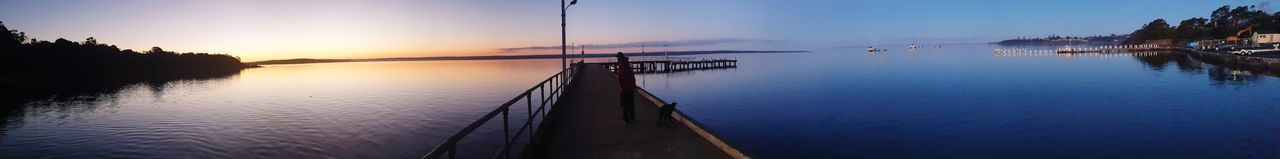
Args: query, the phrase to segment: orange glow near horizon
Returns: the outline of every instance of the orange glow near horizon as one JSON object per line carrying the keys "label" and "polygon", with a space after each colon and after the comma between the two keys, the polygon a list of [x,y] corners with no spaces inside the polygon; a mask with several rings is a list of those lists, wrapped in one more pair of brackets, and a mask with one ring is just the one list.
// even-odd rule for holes
{"label": "orange glow near horizon", "polygon": [[[198,52],[233,55],[246,62],[298,58],[357,59],[368,58],[545,54],[559,53],[560,49],[552,49],[503,52],[500,48],[560,45],[561,40],[560,15],[555,3],[528,1],[497,2],[483,1],[264,1],[238,0],[214,1],[165,1],[121,0],[117,1],[84,1],[62,2],[28,1],[0,1],[0,20],[9,28],[25,32],[31,37],[48,41],[59,38],[79,41],[92,36],[102,43],[139,51],[155,47],[177,52]],[[573,7],[567,22],[569,42],[600,44],[716,38],[773,39],[778,37],[758,35],[754,27],[758,20],[734,13],[756,7],[752,5],[717,3],[699,3],[690,7],[673,8],[664,2],[616,1],[611,2],[593,1]],[[591,52],[638,51],[638,48],[597,49]],[[713,49],[747,49],[738,47],[722,47]],[[659,14],[653,13],[654,8],[667,10]],[[672,49],[706,49],[672,47]]]}

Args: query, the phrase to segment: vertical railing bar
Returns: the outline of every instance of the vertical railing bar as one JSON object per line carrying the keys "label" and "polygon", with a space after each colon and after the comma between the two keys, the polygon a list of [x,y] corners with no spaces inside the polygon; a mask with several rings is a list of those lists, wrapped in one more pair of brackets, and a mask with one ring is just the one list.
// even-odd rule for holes
{"label": "vertical railing bar", "polygon": [[540,102],[542,102],[544,106],[546,102],[546,90],[544,85],[540,84],[539,83],[540,97]]}
{"label": "vertical railing bar", "polygon": [[[547,110],[544,109],[547,108],[547,91],[543,91],[543,96],[541,96],[541,99],[543,99],[543,105],[540,106],[542,107],[537,109],[539,109],[539,112],[543,113],[543,122],[547,122]],[[547,90],[547,86],[540,86],[543,87],[543,90]]]}
{"label": "vertical railing bar", "polygon": [[449,150],[449,158],[452,159],[456,159],[457,141],[448,141],[451,142]]}
{"label": "vertical railing bar", "polygon": [[561,90],[559,87],[560,81],[559,83],[559,78],[557,75],[555,82],[552,83],[553,88],[552,95],[554,97],[559,97],[558,95]]}
{"label": "vertical railing bar", "polygon": [[533,141],[533,136],[534,130],[533,132],[534,127],[533,123],[534,119],[534,112],[532,108],[532,103],[531,94],[527,95],[526,94],[527,108],[527,114],[529,115],[525,125],[526,126],[529,133],[529,143],[531,144]]}
{"label": "vertical railing bar", "polygon": [[508,117],[509,107],[504,107],[503,114],[503,124],[504,136],[503,145],[504,147],[502,156],[505,158],[509,158],[508,154],[510,146],[510,142],[508,121]]}
{"label": "vertical railing bar", "polygon": [[545,111],[546,101],[546,89],[545,85],[541,85],[539,86],[541,91],[540,100],[542,100],[542,105],[539,110],[542,115],[543,121],[545,121],[546,120],[548,115]]}

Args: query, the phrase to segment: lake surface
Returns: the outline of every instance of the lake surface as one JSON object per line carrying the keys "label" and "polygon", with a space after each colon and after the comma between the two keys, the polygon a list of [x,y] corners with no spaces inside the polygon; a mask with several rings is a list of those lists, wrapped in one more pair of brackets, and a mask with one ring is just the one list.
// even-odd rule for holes
{"label": "lake surface", "polygon": [[[737,57],[738,68],[637,76],[639,84],[666,100],[680,103],[680,108],[750,154],[769,158],[1280,158],[1280,86],[1274,72],[1225,67],[1173,53],[1143,53],[1061,56],[1054,54],[995,56],[990,45],[951,45],[941,48],[925,48],[912,52],[890,47],[891,52],[868,54],[861,48],[820,50],[808,53],[700,55],[706,57]],[[29,103],[5,122],[0,140],[0,158],[74,158],[97,157],[154,158],[194,157],[203,158],[416,158],[462,127],[557,71],[559,60],[443,61],[336,63],[272,66],[246,70],[232,77],[130,85],[94,96]],[[488,126],[477,133],[477,143],[465,146],[487,148],[502,133]]]}

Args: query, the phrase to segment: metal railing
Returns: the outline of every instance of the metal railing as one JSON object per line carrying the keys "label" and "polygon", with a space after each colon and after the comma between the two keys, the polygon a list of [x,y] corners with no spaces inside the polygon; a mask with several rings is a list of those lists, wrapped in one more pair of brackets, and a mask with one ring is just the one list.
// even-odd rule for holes
{"label": "metal railing", "polygon": [[[422,158],[440,158],[447,154],[447,158],[456,158],[459,141],[483,125],[501,114],[503,137],[502,147],[493,158],[510,158],[511,146],[518,141],[519,137],[527,131],[529,138],[529,143],[532,144],[535,131],[534,119],[540,117],[545,121],[550,110],[547,106],[555,104],[564,90],[566,85],[573,82],[574,76],[582,63],[578,63],[573,65],[540,82],[535,86],[527,90],[478,119],[444,141],[436,146],[433,150],[427,154]],[[527,118],[524,124],[516,130],[514,135],[511,134],[509,123],[511,106],[519,104],[517,103],[523,99],[525,101],[527,112]],[[540,100],[539,105],[535,111],[532,96],[536,92],[540,95]]]}

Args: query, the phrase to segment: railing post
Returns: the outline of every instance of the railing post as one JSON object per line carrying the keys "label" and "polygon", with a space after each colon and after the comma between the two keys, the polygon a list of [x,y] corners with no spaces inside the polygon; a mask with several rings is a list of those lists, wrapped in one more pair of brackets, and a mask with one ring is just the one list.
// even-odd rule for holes
{"label": "railing post", "polygon": [[531,97],[531,93],[527,95],[526,94],[527,107],[528,111],[527,112],[529,116],[526,122],[527,129],[529,133],[529,143],[532,143],[534,134],[533,130],[534,128],[533,124],[534,118],[534,113],[532,107],[531,108],[532,102]]}
{"label": "railing post", "polygon": [[450,146],[449,151],[448,150],[449,156],[447,156],[451,159],[455,159],[456,157],[457,142],[455,141],[449,141],[451,142]]}
{"label": "railing post", "polygon": [[[557,97],[559,97],[559,94],[562,93],[560,88],[559,85],[559,79],[556,79],[557,82],[555,82],[551,84],[553,87],[552,96]],[[557,78],[559,78],[558,76]]]}
{"label": "railing post", "polygon": [[546,99],[546,93],[545,86],[543,84],[539,84],[540,96],[540,101],[545,107]]}
{"label": "railing post", "polygon": [[546,104],[546,94],[545,85],[541,84],[539,84],[540,94],[541,105],[539,110],[542,115],[542,118],[544,122],[547,118],[549,114],[546,113],[546,112],[548,108],[545,108]]}
{"label": "railing post", "polygon": [[509,130],[508,121],[508,117],[509,107],[504,107],[502,112],[503,116],[503,123],[504,137],[503,144],[504,148],[502,152],[503,154],[502,153],[503,158],[509,158],[510,141]]}

